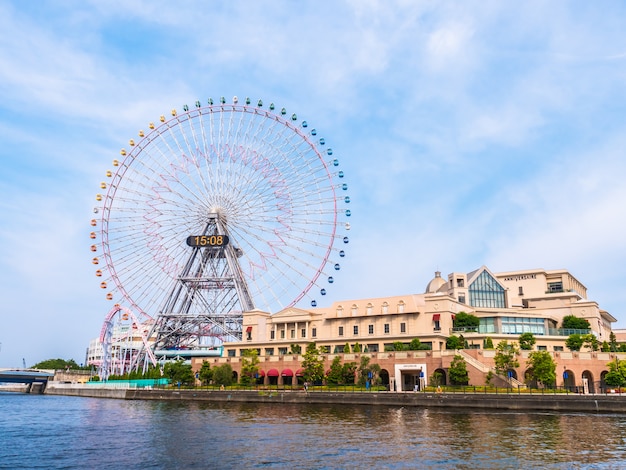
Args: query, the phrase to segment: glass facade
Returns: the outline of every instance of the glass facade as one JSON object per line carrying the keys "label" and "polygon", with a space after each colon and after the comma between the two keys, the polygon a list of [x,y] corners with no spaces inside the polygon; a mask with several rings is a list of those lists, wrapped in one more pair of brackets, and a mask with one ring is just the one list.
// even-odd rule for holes
{"label": "glass facade", "polygon": [[495,318],[491,317],[486,317],[488,318],[480,318],[479,331],[479,333],[485,333],[487,334],[492,333],[496,333]]}
{"label": "glass facade", "polygon": [[541,318],[530,318],[508,317],[501,317],[502,333],[509,334],[520,334],[529,332],[535,335],[546,335],[545,320]]}
{"label": "glass facade", "polygon": [[470,306],[484,308],[505,308],[505,293],[504,289],[487,271],[483,271],[473,283],[469,287]]}

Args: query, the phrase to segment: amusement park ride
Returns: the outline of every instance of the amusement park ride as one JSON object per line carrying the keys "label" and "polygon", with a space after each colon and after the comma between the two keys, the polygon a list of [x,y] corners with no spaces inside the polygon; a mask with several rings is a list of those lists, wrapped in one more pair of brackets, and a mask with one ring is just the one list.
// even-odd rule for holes
{"label": "amusement park ride", "polygon": [[241,104],[235,96],[230,104],[224,98],[176,111],[138,132],[139,140],[129,140],[129,151],[122,149],[95,199],[101,204],[94,211],[91,251],[100,286],[114,305],[105,318],[100,337],[104,352],[98,371],[101,377],[137,370],[177,357],[218,355],[223,342],[241,340],[243,312],[258,309],[272,313],[306,301],[315,308],[317,295],[324,296],[345,254],[350,201],[339,162],[314,128],[271,103],[267,108],[260,99],[254,106],[248,98]]}

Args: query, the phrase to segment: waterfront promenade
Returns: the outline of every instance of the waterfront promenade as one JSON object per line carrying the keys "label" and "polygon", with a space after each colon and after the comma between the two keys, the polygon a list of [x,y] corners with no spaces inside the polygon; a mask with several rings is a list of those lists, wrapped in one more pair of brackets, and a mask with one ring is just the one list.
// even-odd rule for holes
{"label": "waterfront promenade", "polygon": [[222,390],[162,388],[157,389],[135,388],[97,388],[72,384],[51,385],[46,390],[45,394],[132,400],[194,401],[216,402],[255,403],[324,404],[369,405],[415,407],[460,408],[502,410],[557,411],[606,413],[626,413],[626,395],[585,395],[560,393],[556,394],[500,393],[489,393],[373,392],[280,390]]}

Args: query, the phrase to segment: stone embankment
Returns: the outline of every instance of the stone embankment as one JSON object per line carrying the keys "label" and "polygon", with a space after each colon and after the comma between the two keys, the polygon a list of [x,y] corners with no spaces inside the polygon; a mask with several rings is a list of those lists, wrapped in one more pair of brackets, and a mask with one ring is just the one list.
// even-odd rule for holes
{"label": "stone embankment", "polygon": [[479,394],[408,392],[359,392],[281,391],[260,390],[256,391],[211,390],[141,389],[114,389],[83,387],[60,388],[48,387],[45,394],[135,400],[191,401],[246,403],[331,404],[418,407],[438,407],[501,410],[534,411],[560,411],[618,413],[626,413],[626,395],[603,395],[545,394]]}

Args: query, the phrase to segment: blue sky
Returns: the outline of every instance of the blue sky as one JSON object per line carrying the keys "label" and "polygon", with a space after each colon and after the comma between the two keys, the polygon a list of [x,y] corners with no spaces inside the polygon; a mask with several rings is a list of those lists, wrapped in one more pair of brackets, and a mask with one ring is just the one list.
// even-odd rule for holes
{"label": "blue sky", "polygon": [[622,300],[622,268],[626,263],[625,210],[626,140],[626,6],[621,2],[543,2],[350,0],[202,2],[132,1],[8,1],[0,2],[0,153],[4,169],[0,173],[0,368],[27,365],[55,356],[82,362],[89,340],[97,336],[110,305],[104,300],[91,264],[89,223],[100,181],[121,147],[142,128],[172,108],[212,97],[248,96],[284,106],[320,129],[339,157],[349,180],[353,215],[350,254],[327,300],[421,293],[437,268],[443,272],[468,272],[486,264],[493,272],[535,268],[568,269],[588,288],[589,297],[625,324],[626,314]]}

